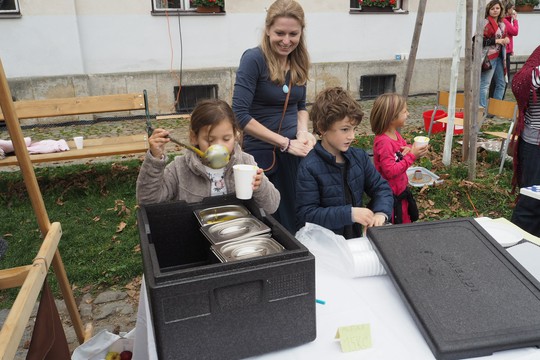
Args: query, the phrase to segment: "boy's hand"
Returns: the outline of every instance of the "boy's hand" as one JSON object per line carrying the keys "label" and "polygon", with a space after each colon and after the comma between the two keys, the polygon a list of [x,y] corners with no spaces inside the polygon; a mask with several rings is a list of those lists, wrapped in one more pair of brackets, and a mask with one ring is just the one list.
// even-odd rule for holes
{"label": "boy's hand", "polygon": [[165,144],[171,140],[166,136],[170,135],[168,131],[160,128],[158,128],[153,131],[152,135],[148,139],[150,150],[153,157],[160,159],[162,158],[165,152]]}
{"label": "boy's hand", "polygon": [[354,222],[359,223],[362,225],[367,226],[372,226],[369,224],[372,224],[374,220],[373,219],[374,215],[372,211],[370,209],[366,208],[357,207],[353,207],[352,210],[352,217]]}
{"label": "boy's hand", "polygon": [[373,227],[385,225],[384,224],[386,223],[386,216],[382,215],[384,214],[376,213],[378,214],[374,214],[373,220],[373,224],[369,226],[375,226]]}
{"label": "boy's hand", "polygon": [[254,191],[258,190],[261,184],[263,177],[263,169],[259,168],[258,167],[257,172],[254,176],[254,180],[252,184],[253,186],[253,191]]}

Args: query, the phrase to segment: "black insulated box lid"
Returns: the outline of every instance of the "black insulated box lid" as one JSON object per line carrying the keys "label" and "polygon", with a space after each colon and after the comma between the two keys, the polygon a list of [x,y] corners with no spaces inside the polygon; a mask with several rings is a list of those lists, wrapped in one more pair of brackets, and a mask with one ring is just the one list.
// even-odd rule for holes
{"label": "black insulated box lid", "polygon": [[[232,196],[206,198],[202,203],[173,202],[140,206],[138,220],[143,266],[159,359],[239,359],[299,345],[312,341],[316,338],[315,304],[315,261],[313,255],[274,219],[261,213],[252,201],[241,201]],[[222,264],[210,249],[210,243],[200,230],[200,225],[194,213],[194,210],[223,205],[243,205],[256,217],[270,227],[273,238],[285,248],[285,252]]]}
{"label": "black insulated box lid", "polygon": [[502,350],[540,345],[540,283],[531,275],[473,219],[468,218],[370,228],[366,231],[385,268],[413,317],[436,359],[459,359],[489,355]]}

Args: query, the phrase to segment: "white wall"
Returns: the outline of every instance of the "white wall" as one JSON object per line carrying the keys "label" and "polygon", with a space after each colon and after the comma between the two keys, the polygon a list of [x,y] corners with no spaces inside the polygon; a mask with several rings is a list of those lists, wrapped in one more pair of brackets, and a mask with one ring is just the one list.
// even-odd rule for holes
{"label": "white wall", "polygon": [[[183,70],[195,69],[236,67],[243,50],[258,45],[262,30],[266,8],[271,0],[227,0],[227,14],[222,16],[152,16],[150,0],[48,0],[20,0],[22,17],[18,19],[0,19],[0,57],[9,78],[153,71],[166,71],[172,67],[179,70],[181,49],[183,53]],[[313,63],[374,61],[394,59],[394,53],[408,53],[415,23],[418,0],[409,1],[409,15],[351,15],[348,10],[349,0],[300,0],[306,10],[308,46]],[[418,59],[450,58],[452,53],[455,18],[455,1],[439,1],[428,1],[418,53]],[[529,55],[540,43],[540,13],[519,15],[520,35],[515,38],[516,55]],[[182,34],[182,47],[180,46],[179,23]]]}

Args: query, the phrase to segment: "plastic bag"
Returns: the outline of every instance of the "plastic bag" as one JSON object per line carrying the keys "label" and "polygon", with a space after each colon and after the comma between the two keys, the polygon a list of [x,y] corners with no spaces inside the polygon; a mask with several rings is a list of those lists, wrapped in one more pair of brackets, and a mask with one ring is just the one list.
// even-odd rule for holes
{"label": "plastic bag", "polygon": [[135,333],[133,329],[123,337],[112,333],[106,330],[102,330],[87,341],[76,348],[72,355],[72,360],[103,360],[109,351],[113,351],[120,352],[124,350],[133,350],[133,338]]}
{"label": "plastic bag", "polygon": [[365,237],[351,239],[347,240],[342,236],[336,234],[332,231],[316,224],[306,223],[307,224],[296,233],[296,238],[316,257],[316,261],[322,265],[347,277],[360,277],[382,275],[386,273],[380,261],[369,240]]}

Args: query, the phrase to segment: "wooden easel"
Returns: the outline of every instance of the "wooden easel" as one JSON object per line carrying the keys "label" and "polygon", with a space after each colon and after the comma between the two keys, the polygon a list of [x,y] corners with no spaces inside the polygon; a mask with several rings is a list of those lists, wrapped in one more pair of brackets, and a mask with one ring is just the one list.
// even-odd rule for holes
{"label": "wooden easel", "polygon": [[4,115],[8,131],[12,140],[19,164],[38,224],[39,228],[44,240],[32,264],[14,268],[0,270],[0,290],[9,288],[20,287],[20,290],[5,322],[0,332],[0,360],[10,360],[14,357],[21,340],[35,303],[42,287],[50,265],[52,265],[78,339],[79,343],[84,343],[85,337],[82,322],[72,293],[58,248],[58,244],[62,234],[60,223],[56,222],[51,224],[49,219],[25,143],[1,60],[0,61],[0,106]]}

